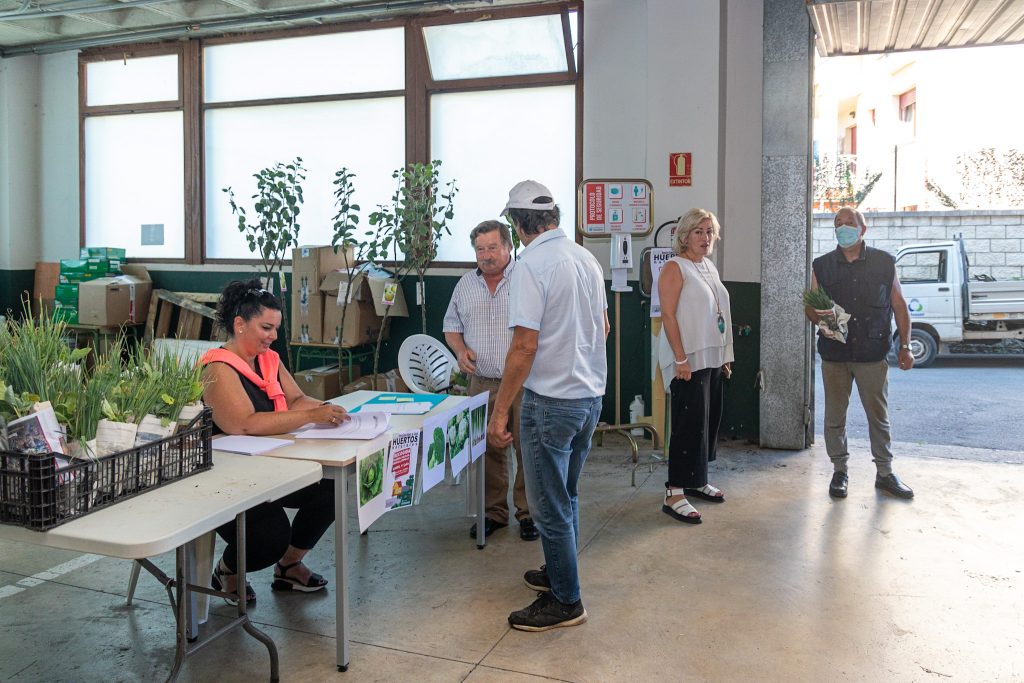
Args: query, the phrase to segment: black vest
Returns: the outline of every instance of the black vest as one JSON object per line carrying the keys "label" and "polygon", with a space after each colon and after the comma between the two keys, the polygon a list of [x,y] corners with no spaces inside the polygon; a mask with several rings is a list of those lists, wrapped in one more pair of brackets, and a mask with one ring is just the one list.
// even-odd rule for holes
{"label": "black vest", "polygon": [[819,257],[813,261],[814,275],[819,286],[850,315],[846,344],[818,335],[817,350],[823,360],[842,362],[869,362],[883,360],[891,347],[891,322],[893,315],[891,303],[892,286],[895,276],[895,259],[890,253],[863,245],[859,258],[849,263],[840,247]]}

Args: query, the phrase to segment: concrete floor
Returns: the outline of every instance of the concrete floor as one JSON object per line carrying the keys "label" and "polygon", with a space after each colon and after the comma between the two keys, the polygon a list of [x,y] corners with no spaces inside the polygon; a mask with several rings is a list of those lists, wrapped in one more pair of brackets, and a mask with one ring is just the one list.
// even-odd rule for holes
{"label": "concrete floor", "polygon": [[[541,544],[520,542],[515,526],[495,533],[483,552],[469,539],[461,489],[443,486],[426,494],[422,507],[386,515],[363,537],[351,535],[352,661],[347,674],[334,671],[334,603],[331,595],[278,595],[270,592],[270,569],[252,576],[259,598],[250,615],[279,645],[283,681],[453,681],[519,683],[541,681],[1024,681],[1024,526],[1024,466],[953,459],[953,448],[896,445],[896,470],[918,493],[912,502],[897,500],[876,492],[867,444],[854,442],[849,499],[834,502],[826,493],[831,468],[821,446],[802,452],[758,451],[737,443],[724,447],[711,479],[729,496],[724,505],[698,504],[706,519],[701,526],[682,525],[660,512],[664,467],[642,473],[633,489],[621,453],[610,438],[587,462],[581,489],[581,573],[588,623],[537,635],[509,630],[505,616],[536,597],[522,584],[521,573],[542,563]],[[173,618],[157,583],[143,574],[134,608],[123,606],[130,563],[101,557],[51,580],[24,579],[82,555],[0,541],[0,681],[152,681],[165,679],[173,656]],[[268,678],[267,650],[251,639],[236,633],[187,662],[180,681],[256,681]],[[308,560],[325,575],[333,574],[334,550],[329,533]],[[221,602],[213,610],[213,623],[231,610]],[[169,569],[172,557],[164,555],[158,564]]]}

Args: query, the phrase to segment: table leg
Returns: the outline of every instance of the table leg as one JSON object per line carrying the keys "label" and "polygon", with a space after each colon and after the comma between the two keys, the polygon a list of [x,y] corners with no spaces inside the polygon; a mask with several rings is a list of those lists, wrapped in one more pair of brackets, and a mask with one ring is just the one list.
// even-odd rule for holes
{"label": "table leg", "polygon": [[244,630],[267,647],[271,662],[271,683],[277,683],[279,679],[279,667],[278,654],[275,644],[271,638],[252,625],[247,617],[245,596],[246,574],[246,513],[243,511],[236,516],[236,545],[237,549],[236,560],[236,590],[238,617],[243,620],[242,625]]}
{"label": "table leg", "polygon": [[475,464],[475,472],[478,496],[477,505],[477,548],[482,549],[486,546],[485,525],[486,495],[486,487],[484,466],[485,456],[482,454],[477,460]]}
{"label": "table leg", "polygon": [[349,467],[356,469],[354,465],[332,468],[335,488],[335,532],[336,578],[335,594],[336,608],[336,647],[337,667],[340,672],[347,671],[349,664],[349,644],[347,639],[348,623],[348,602],[347,598],[348,580],[347,535],[347,484]]}
{"label": "table leg", "polygon": [[175,605],[176,615],[176,647],[174,663],[167,679],[168,683],[175,681],[186,656],[187,629],[186,616],[186,552],[184,546],[178,546],[176,550],[176,581],[175,585],[176,599]]}

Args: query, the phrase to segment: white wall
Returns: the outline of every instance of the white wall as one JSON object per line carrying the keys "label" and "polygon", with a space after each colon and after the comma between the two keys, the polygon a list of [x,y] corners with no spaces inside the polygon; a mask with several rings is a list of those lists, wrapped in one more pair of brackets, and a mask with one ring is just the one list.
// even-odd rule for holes
{"label": "white wall", "polygon": [[[761,2],[729,0],[724,47],[720,39],[721,4],[715,0],[639,0],[627,3],[610,0],[588,0],[584,20],[584,178],[610,177],[647,178],[653,185],[653,222],[656,227],[696,206],[714,211],[723,222],[723,247],[718,255],[726,280],[758,282],[760,273],[761,105]],[[669,153],[690,151],[693,155],[693,186],[668,187]],[[587,239],[587,245],[604,264],[608,261],[608,239]],[[653,236],[634,241],[634,253],[653,243]],[[726,83],[724,112],[720,111],[720,92],[723,76]],[[724,164],[720,157],[720,144],[725,150]],[[637,277],[638,265],[630,275]]]}
{"label": "white wall", "polygon": [[78,52],[65,52],[40,57],[40,73],[42,84],[39,100],[40,121],[39,170],[37,176],[40,204],[40,223],[42,239],[40,260],[57,261],[62,258],[76,258],[78,254],[79,236],[79,128],[78,105]]}
{"label": "white wall", "polygon": [[33,269],[39,252],[38,182],[37,178],[39,138],[39,58],[34,55],[0,60],[0,269]]}

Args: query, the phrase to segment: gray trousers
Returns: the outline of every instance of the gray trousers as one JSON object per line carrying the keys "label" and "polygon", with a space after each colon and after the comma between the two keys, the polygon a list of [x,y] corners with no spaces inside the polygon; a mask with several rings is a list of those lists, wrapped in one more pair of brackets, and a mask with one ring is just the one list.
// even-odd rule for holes
{"label": "gray trousers", "polygon": [[887,406],[887,381],[888,365],[885,360],[874,362],[834,362],[822,360],[821,365],[825,397],[824,430],[826,450],[837,472],[846,472],[849,455],[846,430],[847,411],[853,383],[856,382],[858,392],[866,414],[873,461],[879,475],[884,476],[892,472],[892,459],[890,429]]}

